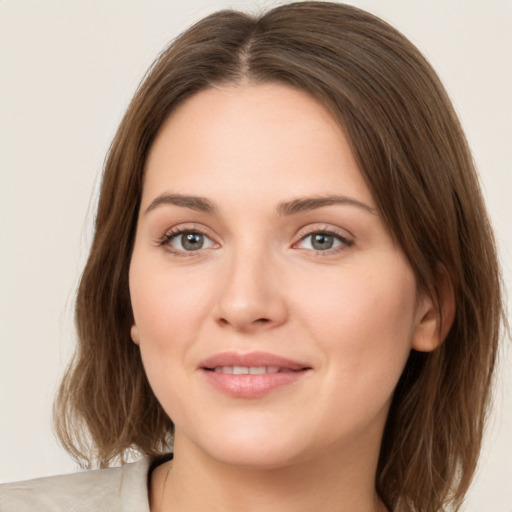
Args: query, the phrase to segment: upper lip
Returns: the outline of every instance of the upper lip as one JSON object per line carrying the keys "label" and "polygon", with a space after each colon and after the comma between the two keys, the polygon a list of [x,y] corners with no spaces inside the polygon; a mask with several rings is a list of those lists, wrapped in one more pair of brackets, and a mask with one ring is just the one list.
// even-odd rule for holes
{"label": "upper lip", "polygon": [[307,364],[270,353],[262,352],[239,353],[235,352],[222,352],[207,358],[200,363],[199,367],[203,369],[213,369],[219,367],[239,366],[248,367],[278,367],[283,369],[294,370],[296,371],[311,368]]}

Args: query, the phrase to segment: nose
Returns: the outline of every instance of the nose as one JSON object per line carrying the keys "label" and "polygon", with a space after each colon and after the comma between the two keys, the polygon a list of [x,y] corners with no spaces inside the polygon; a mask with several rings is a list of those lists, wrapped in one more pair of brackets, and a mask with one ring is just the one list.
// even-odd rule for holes
{"label": "nose", "polygon": [[217,322],[223,327],[230,327],[240,332],[257,332],[272,329],[286,322],[288,314],[284,288],[279,267],[270,254],[266,251],[254,252],[256,251],[239,251],[238,254],[233,254],[229,263],[225,269],[225,279],[218,300],[215,313]]}

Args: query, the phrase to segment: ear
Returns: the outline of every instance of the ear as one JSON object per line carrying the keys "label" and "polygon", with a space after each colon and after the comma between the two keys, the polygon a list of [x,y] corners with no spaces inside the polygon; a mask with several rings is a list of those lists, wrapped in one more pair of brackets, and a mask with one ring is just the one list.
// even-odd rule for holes
{"label": "ear", "polygon": [[131,328],[130,333],[132,340],[136,345],[139,345],[140,341],[139,336],[138,329],[135,323],[134,323]]}
{"label": "ear", "polygon": [[456,308],[454,291],[452,283],[447,271],[443,265],[439,265],[437,271],[436,291],[437,293],[435,297],[423,297],[420,302],[417,313],[417,323],[414,329],[412,344],[412,348],[418,351],[425,352],[432,351],[442,344],[449,332],[453,324]]}

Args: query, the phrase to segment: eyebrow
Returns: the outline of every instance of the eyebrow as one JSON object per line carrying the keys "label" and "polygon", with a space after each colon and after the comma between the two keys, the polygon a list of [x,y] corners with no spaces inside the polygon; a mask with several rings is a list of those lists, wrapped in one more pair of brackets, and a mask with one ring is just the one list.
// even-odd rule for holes
{"label": "eyebrow", "polygon": [[376,209],[358,200],[346,196],[332,195],[327,196],[306,198],[300,198],[287,202],[280,203],[277,209],[278,214],[285,216],[291,215],[324,207],[334,205],[346,205],[358,207],[374,215],[377,214]]}
{"label": "eyebrow", "polygon": [[[276,209],[277,213],[282,216],[288,216],[333,205],[346,205],[358,207],[376,216],[376,209],[358,200],[346,196],[332,195],[328,196],[299,198],[289,201],[280,203]],[[202,197],[177,194],[162,194],[153,200],[146,210],[147,213],[162,205],[174,205],[187,208],[204,213],[213,214],[217,213],[217,207],[209,200]]]}
{"label": "eyebrow", "polygon": [[191,196],[179,194],[162,194],[153,200],[146,210],[147,213],[162,205],[174,205],[188,208],[197,211],[211,214],[216,213],[217,210],[215,206],[212,202],[205,198],[195,196]]}

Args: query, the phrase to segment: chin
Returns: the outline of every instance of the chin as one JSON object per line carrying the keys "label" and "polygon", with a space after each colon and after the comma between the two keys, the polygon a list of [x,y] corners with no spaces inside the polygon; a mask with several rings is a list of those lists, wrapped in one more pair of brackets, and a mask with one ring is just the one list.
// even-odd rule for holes
{"label": "chin", "polygon": [[288,425],[278,425],[274,422],[245,422],[239,421],[237,425],[232,422],[221,422],[215,426],[212,421],[204,425],[208,428],[201,432],[191,432],[186,441],[181,438],[178,427],[176,433],[176,447],[190,443],[207,457],[224,464],[243,468],[264,469],[274,469],[299,463],[308,458],[307,453],[317,450],[308,449],[308,443],[302,431],[292,428]]}
{"label": "chin", "polygon": [[274,443],[270,444],[266,443],[260,444],[253,443],[249,444],[228,443],[224,443],[220,446],[215,446],[210,452],[210,456],[221,463],[246,469],[261,470],[277,469],[291,466],[305,461],[308,457],[296,446],[288,446],[288,443]]}

